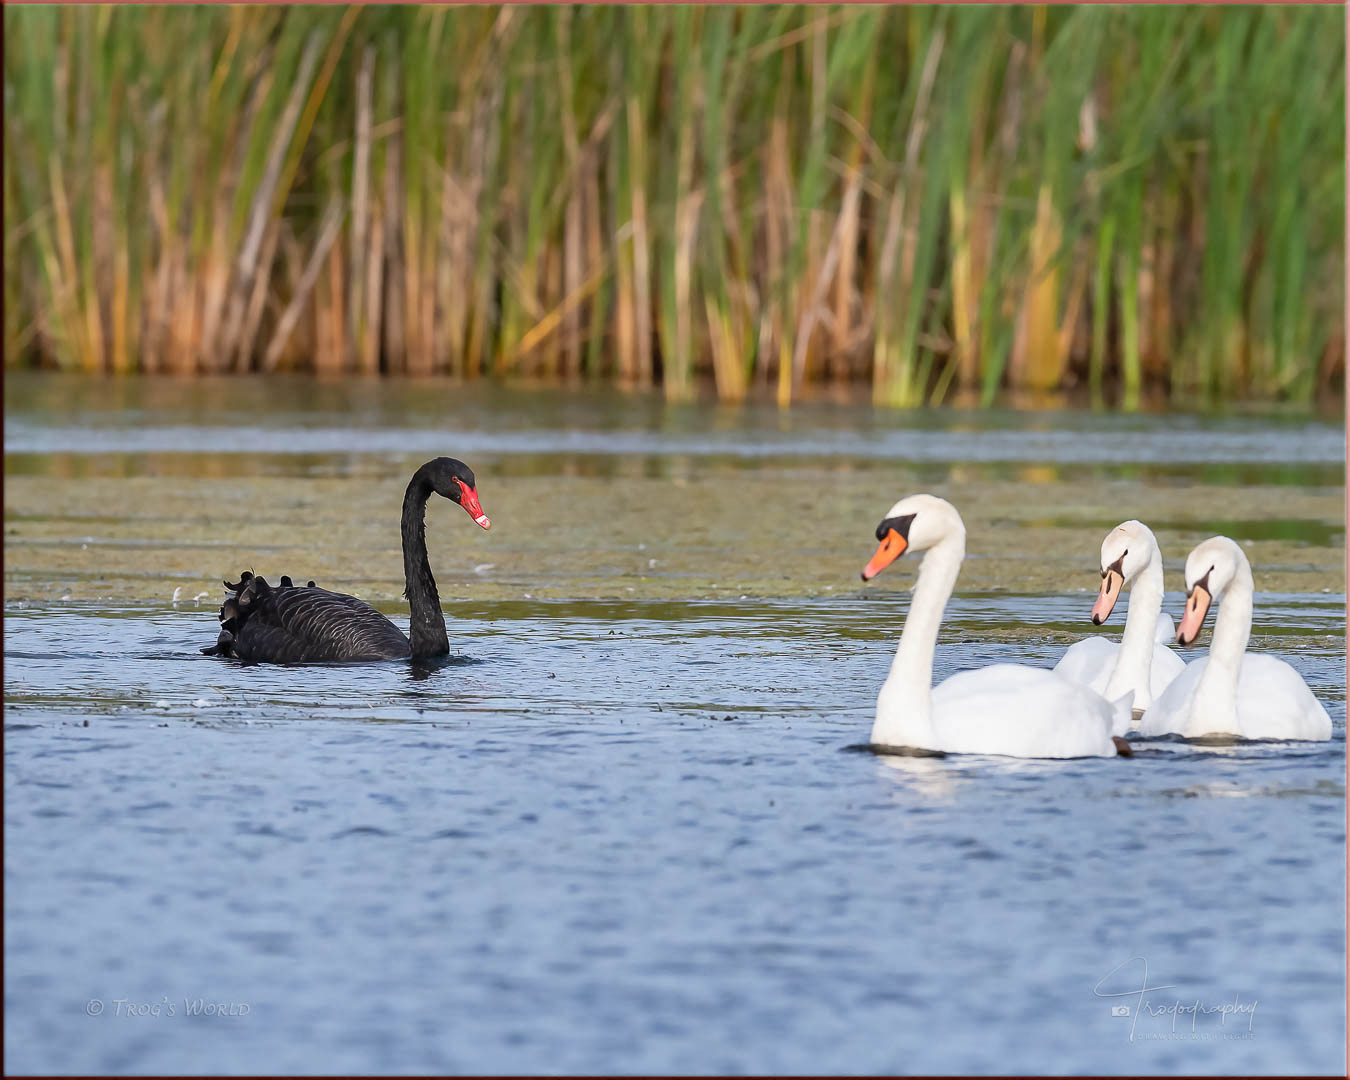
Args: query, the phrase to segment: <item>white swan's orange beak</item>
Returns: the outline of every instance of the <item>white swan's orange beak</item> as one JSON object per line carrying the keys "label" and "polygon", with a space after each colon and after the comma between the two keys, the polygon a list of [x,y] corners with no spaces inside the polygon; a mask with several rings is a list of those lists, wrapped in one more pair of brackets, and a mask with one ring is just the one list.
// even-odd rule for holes
{"label": "white swan's orange beak", "polygon": [[483,511],[476,491],[457,478],[455,478],[461,489],[461,497],[460,504],[479,526],[486,530],[490,528],[491,522],[487,515]]}
{"label": "white swan's orange beak", "polygon": [[1201,629],[1212,599],[1211,594],[1204,586],[1197,584],[1190,593],[1177,634],[1176,642],[1185,646],[1193,643]]}
{"label": "white swan's orange beak", "polygon": [[904,553],[908,545],[906,540],[896,529],[890,529],[872,558],[864,568],[861,575],[863,581],[867,581],[874,577],[893,562],[897,558]]}
{"label": "white swan's orange beak", "polygon": [[1098,597],[1091,610],[1090,616],[1093,625],[1100,625],[1109,617],[1119,597],[1123,582],[1123,576],[1114,569],[1108,569],[1103,577]]}

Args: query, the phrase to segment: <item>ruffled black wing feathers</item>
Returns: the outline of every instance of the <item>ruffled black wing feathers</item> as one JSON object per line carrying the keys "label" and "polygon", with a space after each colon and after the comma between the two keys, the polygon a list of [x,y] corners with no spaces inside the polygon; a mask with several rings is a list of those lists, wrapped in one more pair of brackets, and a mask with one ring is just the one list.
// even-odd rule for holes
{"label": "ruffled black wing feathers", "polygon": [[318,588],[312,580],[304,587],[296,587],[288,576],[282,576],[280,587],[273,587],[264,579],[245,570],[237,583],[224,582],[228,593],[220,611],[221,630],[216,645],[202,649],[203,653],[260,662],[305,663],[332,661],[363,661],[407,658],[411,655],[409,641],[393,623],[359,598]]}

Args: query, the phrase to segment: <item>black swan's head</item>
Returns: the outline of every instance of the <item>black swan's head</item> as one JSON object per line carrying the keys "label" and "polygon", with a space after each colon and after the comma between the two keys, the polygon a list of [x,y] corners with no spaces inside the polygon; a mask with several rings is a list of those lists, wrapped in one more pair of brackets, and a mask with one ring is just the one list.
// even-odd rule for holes
{"label": "black swan's head", "polygon": [[465,463],[453,458],[441,457],[427,463],[418,471],[437,494],[462,506],[478,525],[485,529],[490,528],[491,523],[480,504],[473,472]]}

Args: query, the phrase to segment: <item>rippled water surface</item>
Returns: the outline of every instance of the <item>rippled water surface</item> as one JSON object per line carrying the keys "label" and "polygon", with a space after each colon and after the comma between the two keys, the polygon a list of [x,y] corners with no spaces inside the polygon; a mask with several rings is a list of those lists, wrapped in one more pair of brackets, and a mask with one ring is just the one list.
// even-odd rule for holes
{"label": "rippled water surface", "polygon": [[[5,705],[5,1055],[7,1072],[1109,1072],[1334,1072],[1344,1070],[1345,629],[1342,429],[1303,419],[940,412],[897,415],[826,403],[791,413],[669,407],[646,397],[310,383],[98,384],[37,380],[6,386]],[[1168,609],[1180,611],[1180,566],[1189,545],[1219,530],[1247,543],[1258,586],[1252,646],[1295,664],[1335,718],[1331,743],[1222,746],[1140,741],[1135,758],[1063,762],[881,757],[859,750],[906,611],[914,566],[899,564],[865,589],[856,581],[877,519],[898,496],[922,488],[952,498],[971,526],[970,554],[939,641],[936,677],[1004,659],[1046,665],[1087,632],[1101,534],[1126,515],[1152,522],[1167,556]],[[482,535],[452,509],[431,508],[428,530],[456,654],[443,666],[246,667],[197,654],[213,638],[220,577],[245,565],[361,592],[403,625],[396,507],[410,468],[435,452],[469,459],[495,528]]]}

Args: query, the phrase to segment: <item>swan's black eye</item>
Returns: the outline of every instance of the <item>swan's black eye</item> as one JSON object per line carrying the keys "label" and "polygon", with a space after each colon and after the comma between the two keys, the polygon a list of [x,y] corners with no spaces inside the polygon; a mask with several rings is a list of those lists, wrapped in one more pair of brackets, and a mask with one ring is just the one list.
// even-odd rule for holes
{"label": "swan's black eye", "polygon": [[884,519],[878,526],[875,534],[878,541],[884,540],[889,532],[893,530],[907,540],[910,527],[916,515],[910,514]]}

